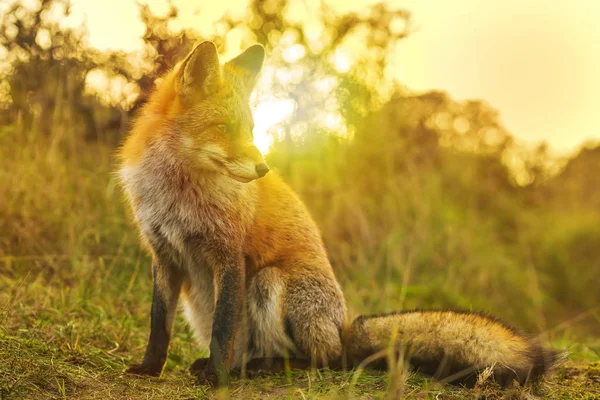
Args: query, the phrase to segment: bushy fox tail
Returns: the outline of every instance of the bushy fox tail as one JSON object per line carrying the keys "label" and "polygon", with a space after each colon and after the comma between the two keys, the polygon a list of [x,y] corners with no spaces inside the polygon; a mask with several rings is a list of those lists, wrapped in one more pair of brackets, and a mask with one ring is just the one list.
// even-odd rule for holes
{"label": "bushy fox tail", "polygon": [[354,366],[362,364],[371,368],[386,368],[389,360],[403,360],[419,372],[446,382],[474,385],[477,381],[479,374],[486,371],[493,380],[502,386],[509,386],[515,381],[524,384],[537,381],[555,364],[559,357],[559,353],[542,347],[537,341],[522,334],[516,330],[493,318],[475,313],[448,311],[408,311],[376,316],[360,316],[344,329],[342,336],[345,363]]}

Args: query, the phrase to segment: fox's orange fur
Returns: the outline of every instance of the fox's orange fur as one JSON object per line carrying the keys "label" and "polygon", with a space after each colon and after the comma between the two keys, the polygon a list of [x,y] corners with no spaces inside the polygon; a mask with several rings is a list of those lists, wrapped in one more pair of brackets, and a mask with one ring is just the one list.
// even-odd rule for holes
{"label": "fox's orange fur", "polygon": [[[275,172],[270,172],[252,141],[253,122],[248,100],[264,58],[263,48],[255,45],[222,67],[213,43],[202,43],[177,67],[165,77],[142,110],[121,152],[121,178],[145,243],[153,255],[154,290],[150,339],[143,362],[129,367],[129,373],[160,375],[165,359],[173,321],[180,295],[186,315],[199,340],[211,350],[210,359],[197,361],[193,368],[200,382],[226,382],[230,370],[253,366],[263,367],[285,357],[299,364],[340,366],[344,352],[353,365],[391,345],[425,371],[437,376],[446,376],[471,367],[471,373],[497,365],[498,378],[523,381],[540,375],[548,361],[541,347],[495,320],[476,315],[445,311],[404,313],[372,318],[362,317],[347,326],[345,301],[326,254],[319,231],[302,202]],[[399,331],[397,342],[388,343],[394,331]]]}

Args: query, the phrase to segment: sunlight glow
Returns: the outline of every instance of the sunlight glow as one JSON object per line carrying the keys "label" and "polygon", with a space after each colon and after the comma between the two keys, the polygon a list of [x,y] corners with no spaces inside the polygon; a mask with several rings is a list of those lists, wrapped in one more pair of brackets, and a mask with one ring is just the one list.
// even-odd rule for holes
{"label": "sunlight glow", "polygon": [[[435,2],[436,6],[421,0],[396,0],[397,4],[411,11],[414,31],[409,37],[398,44],[386,78],[393,78],[415,91],[444,90],[456,99],[482,98],[498,109],[507,128],[519,138],[529,141],[547,140],[554,150],[569,151],[588,138],[598,138],[597,94],[600,89],[600,53],[596,49],[600,36],[599,20],[600,4],[599,0],[560,1],[530,0],[497,0],[489,2],[462,0]],[[91,45],[100,49],[114,49],[132,53],[143,50],[144,26],[139,19],[139,10],[135,3],[149,4],[153,12],[163,15],[169,10],[169,0],[73,0],[72,15],[61,22],[61,26],[78,27],[85,19]],[[291,61],[307,56],[308,52],[321,55],[329,34],[318,17],[320,1],[289,2],[288,15],[294,22],[306,26],[307,49],[293,46],[300,43],[294,30],[270,30],[268,40],[280,49],[287,49],[282,56]],[[220,37],[226,34],[223,25],[215,25],[226,9],[231,18],[242,18],[247,14],[248,1],[222,0],[218,2],[200,2],[193,0],[171,0],[180,11],[173,29],[191,28],[206,37],[216,33]],[[358,53],[359,47],[350,42],[332,56],[330,62],[339,73],[346,73],[366,55]],[[327,1],[338,12],[357,12],[377,0]],[[230,33],[226,39],[224,58],[231,57],[252,42],[239,42],[238,33]],[[300,69],[294,70],[293,83],[304,79]],[[0,9],[7,8],[10,1],[0,0]],[[389,28],[395,31],[405,29],[392,23]],[[564,98],[569,98],[569,107],[565,107]],[[40,0],[24,0],[32,5]],[[287,67],[299,66],[299,61]]]}
{"label": "sunlight glow", "polygon": [[294,45],[284,49],[282,55],[285,61],[289,63],[294,63],[296,62],[305,56],[306,50],[302,45],[298,44],[294,44]]}
{"label": "sunlight glow", "polygon": [[325,93],[331,92],[331,91],[335,89],[336,85],[338,84],[338,80],[336,78],[332,77],[325,77],[315,82],[315,88],[319,91]]}
{"label": "sunlight glow", "polygon": [[106,105],[114,106],[118,104],[128,110],[139,95],[139,88],[135,83],[129,82],[121,75],[108,77],[105,72],[97,68],[90,71],[87,75],[85,81],[85,92],[91,95],[95,95]]}
{"label": "sunlight glow", "polygon": [[336,70],[341,73],[345,73],[349,71],[351,66],[351,62],[350,58],[341,52],[337,51],[334,56],[333,59],[333,63]]}
{"label": "sunlight glow", "polygon": [[350,139],[350,133],[348,127],[343,118],[339,113],[335,112],[325,112],[322,114],[315,117],[320,123],[321,126],[329,131],[331,136],[336,136],[341,138]]}
{"label": "sunlight glow", "polygon": [[254,129],[254,142],[257,147],[263,154],[267,153],[274,139],[272,135],[268,134],[268,131],[277,124],[282,122],[294,112],[295,106],[295,102],[289,98],[284,100],[277,100],[260,102],[255,109],[253,114],[255,126]]}

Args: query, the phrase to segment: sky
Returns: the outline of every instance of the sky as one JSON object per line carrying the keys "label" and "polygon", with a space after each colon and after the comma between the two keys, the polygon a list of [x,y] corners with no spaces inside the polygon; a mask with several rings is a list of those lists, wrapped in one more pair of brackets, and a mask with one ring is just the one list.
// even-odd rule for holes
{"label": "sky", "polygon": [[[521,142],[533,145],[545,140],[555,154],[569,154],[588,141],[600,142],[600,7],[600,0],[389,0],[389,6],[405,8],[412,13],[414,33],[400,43],[393,60],[396,77],[410,89],[418,93],[432,89],[447,91],[454,100],[482,99],[498,110],[504,126]],[[140,46],[144,26],[137,20],[138,10],[134,0],[75,0],[74,12],[85,16],[88,26],[91,44],[97,47],[132,51]],[[181,24],[196,27],[210,26],[226,11],[243,15],[247,3],[243,0],[220,0],[216,2],[201,2],[189,0],[173,0],[180,10]],[[340,11],[358,10],[374,2],[369,0],[329,0],[330,4]],[[166,9],[166,0],[145,0],[158,12]]]}

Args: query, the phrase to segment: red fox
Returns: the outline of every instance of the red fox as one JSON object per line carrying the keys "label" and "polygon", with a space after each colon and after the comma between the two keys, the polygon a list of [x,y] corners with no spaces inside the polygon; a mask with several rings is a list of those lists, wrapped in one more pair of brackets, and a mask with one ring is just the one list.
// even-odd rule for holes
{"label": "red fox", "polygon": [[[230,371],[259,369],[279,364],[284,359],[292,366],[330,366],[355,365],[384,353],[390,346],[421,372],[450,381],[466,382],[483,369],[490,368],[497,381],[504,385],[537,380],[554,362],[556,354],[494,319],[477,314],[447,311],[412,311],[372,317],[361,317],[348,323],[344,297],[328,259],[319,231],[302,202],[275,172],[271,172],[253,142],[253,120],[248,100],[264,61],[264,47],[255,45],[221,67],[214,43],[204,41],[165,77],[142,110],[120,152],[120,177],[140,230],[142,241],[152,255],[154,284],[149,342],[142,363],[129,366],[127,373],[160,375],[165,361],[178,301],[182,300],[184,311],[199,340],[210,348],[210,358],[196,360],[192,369],[199,383],[227,385]],[[386,366],[384,358],[374,362],[372,366]]]}

